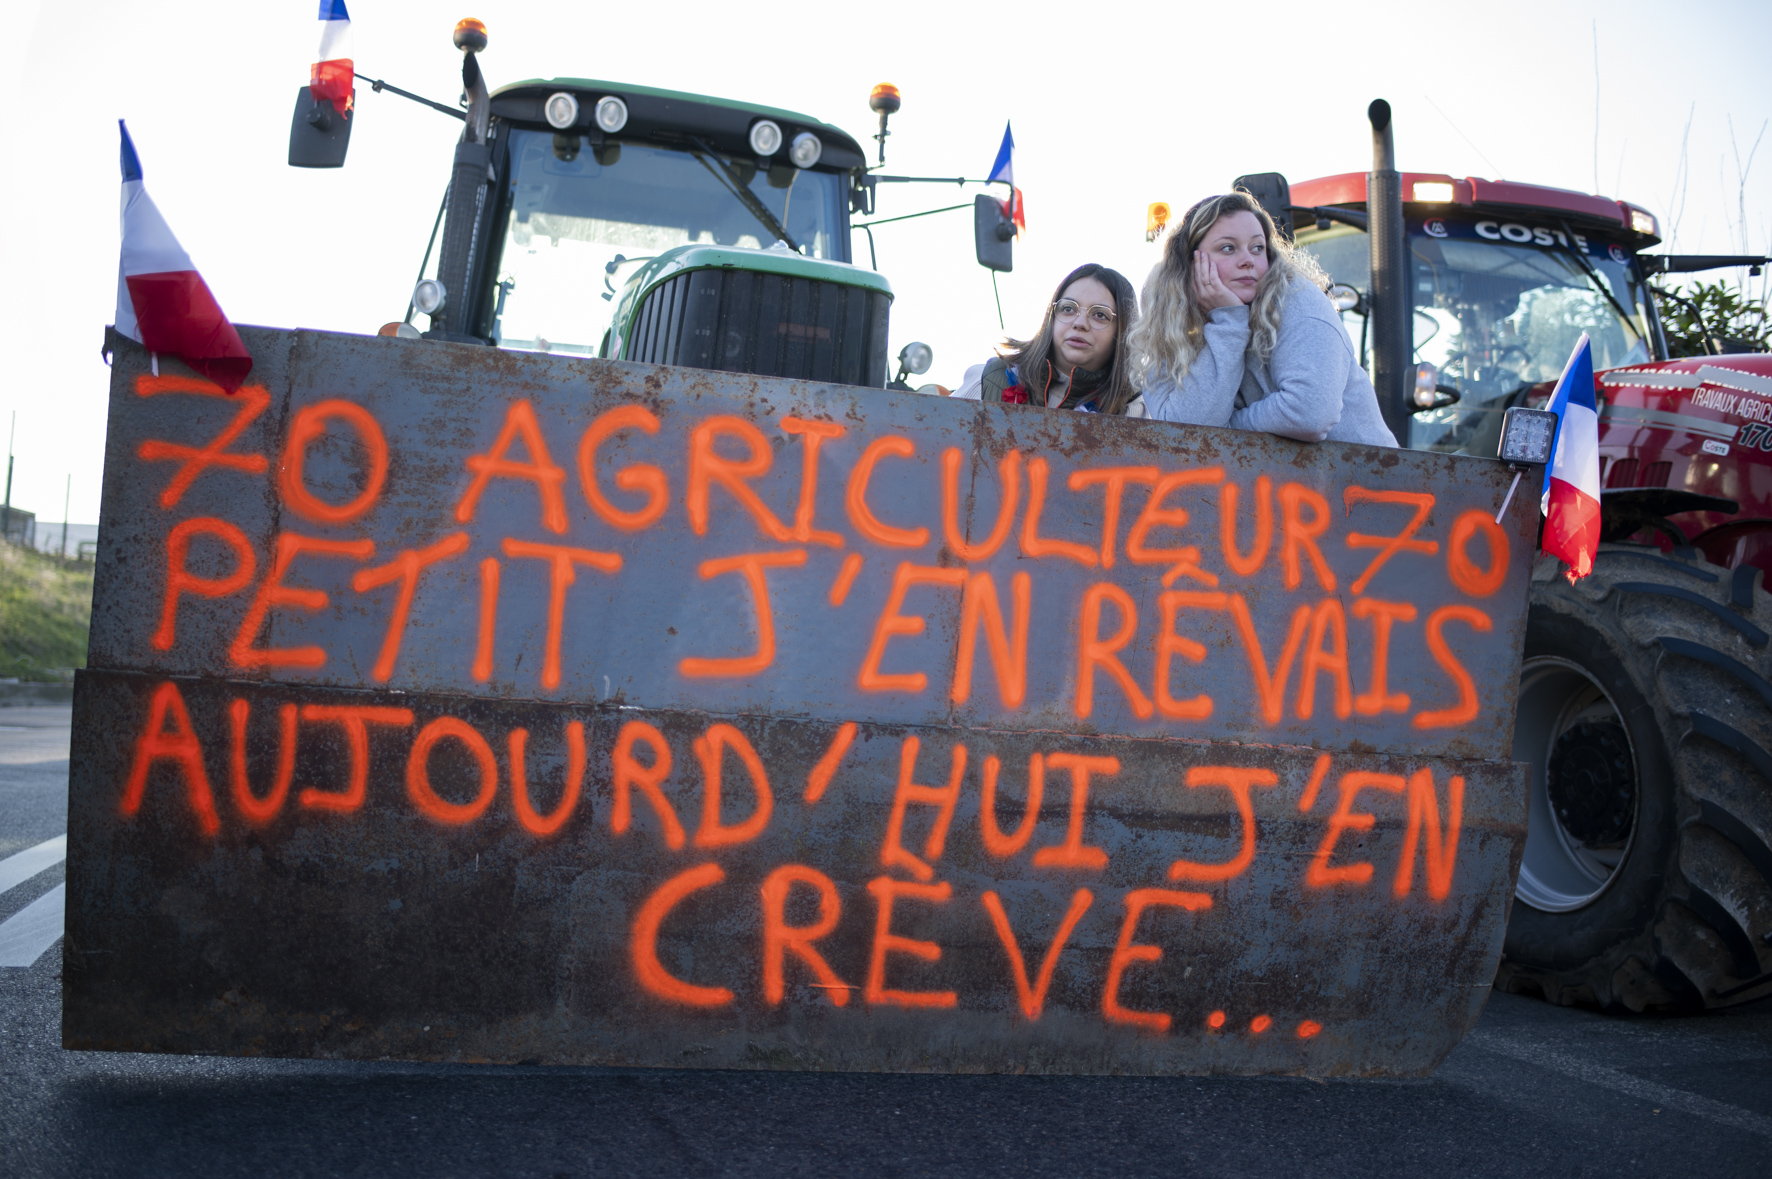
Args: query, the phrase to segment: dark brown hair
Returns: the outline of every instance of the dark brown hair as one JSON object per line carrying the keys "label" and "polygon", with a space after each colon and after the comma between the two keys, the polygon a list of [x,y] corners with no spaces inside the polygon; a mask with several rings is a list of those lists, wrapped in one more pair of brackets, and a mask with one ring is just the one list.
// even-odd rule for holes
{"label": "dark brown hair", "polygon": [[1039,331],[1031,340],[1008,339],[999,350],[1006,361],[1017,369],[1020,383],[1030,391],[1030,404],[1044,404],[1034,400],[1049,383],[1051,374],[1055,306],[1073,283],[1083,279],[1094,279],[1110,290],[1116,316],[1114,345],[1108,365],[1094,398],[1096,407],[1101,413],[1120,414],[1138,393],[1132,382],[1131,356],[1127,343],[1128,336],[1138,317],[1137,295],[1132,284],[1116,270],[1090,262],[1076,268],[1059,283],[1047,308]]}

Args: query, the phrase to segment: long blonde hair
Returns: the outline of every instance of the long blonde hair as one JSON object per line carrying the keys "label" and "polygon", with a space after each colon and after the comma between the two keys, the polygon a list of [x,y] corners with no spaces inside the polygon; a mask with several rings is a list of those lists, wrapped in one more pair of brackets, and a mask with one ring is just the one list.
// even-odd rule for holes
{"label": "long blonde hair", "polygon": [[1250,333],[1248,352],[1266,364],[1275,348],[1283,304],[1294,280],[1302,280],[1323,289],[1328,281],[1317,261],[1277,233],[1270,215],[1244,190],[1201,199],[1186,212],[1180,225],[1170,231],[1161,262],[1153,268],[1143,289],[1142,314],[1129,337],[1134,377],[1141,389],[1161,370],[1179,384],[1204,346],[1204,329],[1208,316],[1199,305],[1193,287],[1193,256],[1220,217],[1240,212],[1253,213],[1262,227],[1269,264],[1249,307]]}

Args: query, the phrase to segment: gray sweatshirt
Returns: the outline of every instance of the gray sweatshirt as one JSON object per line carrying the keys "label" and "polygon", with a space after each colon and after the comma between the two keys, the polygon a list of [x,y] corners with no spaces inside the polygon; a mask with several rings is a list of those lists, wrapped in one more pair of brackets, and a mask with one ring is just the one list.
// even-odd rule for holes
{"label": "gray sweatshirt", "polygon": [[1213,309],[1204,328],[1205,343],[1179,387],[1164,368],[1155,372],[1142,391],[1151,419],[1266,432],[1305,441],[1342,441],[1396,447],[1396,439],[1383,420],[1372,384],[1359,364],[1347,332],[1326,295],[1308,282],[1295,280],[1282,308],[1279,331],[1271,359],[1265,365],[1248,352],[1250,339],[1249,308],[1243,305]]}

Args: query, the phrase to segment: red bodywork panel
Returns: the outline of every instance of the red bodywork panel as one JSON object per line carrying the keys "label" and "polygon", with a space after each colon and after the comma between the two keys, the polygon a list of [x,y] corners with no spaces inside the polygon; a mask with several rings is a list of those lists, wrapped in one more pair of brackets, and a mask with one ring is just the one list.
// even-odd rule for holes
{"label": "red bodywork panel", "polygon": [[[1648,214],[1638,206],[1598,196],[1551,187],[1470,177],[1461,179],[1445,174],[1406,172],[1402,174],[1402,191],[1406,204],[1414,204],[1414,185],[1418,182],[1451,183],[1454,192],[1450,205],[1473,208],[1509,208],[1544,213],[1615,226],[1630,232],[1633,213]],[[1367,173],[1355,172],[1291,183],[1290,196],[1295,207],[1365,204]],[[1638,246],[1652,244],[1661,240],[1654,234],[1634,233]]]}
{"label": "red bodywork panel", "polygon": [[1687,512],[1672,518],[1712,562],[1724,565],[1751,564],[1772,572],[1772,354],[1753,354],[1679,359],[1608,370],[1596,374],[1596,393],[1600,401],[1600,449],[1603,487],[1668,487],[1735,500],[1741,507],[1736,515],[1713,512]]}

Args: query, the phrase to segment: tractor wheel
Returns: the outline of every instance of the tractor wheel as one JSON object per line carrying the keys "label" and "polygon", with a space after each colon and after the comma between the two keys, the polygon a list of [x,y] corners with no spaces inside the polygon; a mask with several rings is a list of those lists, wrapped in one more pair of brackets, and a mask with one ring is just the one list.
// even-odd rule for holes
{"label": "tractor wheel", "polygon": [[1531,765],[1529,831],[1497,985],[1500,989],[1619,1012],[1720,1007],[1772,995],[1772,632],[1772,596],[1761,590],[1759,569],[1712,566],[1688,549],[1667,557],[1651,547],[1604,544],[1592,575],[1570,586],[1554,560],[1543,559],[1534,573],[1514,742],[1514,759]]}

